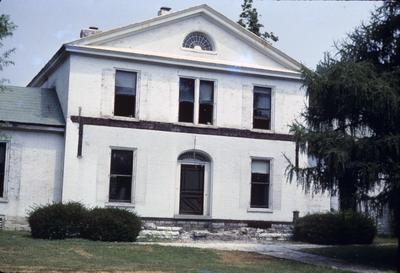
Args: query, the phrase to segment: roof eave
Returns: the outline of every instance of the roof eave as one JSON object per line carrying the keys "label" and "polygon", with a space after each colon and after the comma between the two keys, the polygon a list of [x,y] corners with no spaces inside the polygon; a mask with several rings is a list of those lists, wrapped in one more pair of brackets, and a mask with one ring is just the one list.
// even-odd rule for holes
{"label": "roof eave", "polygon": [[127,52],[95,48],[87,47],[73,46],[67,45],[65,50],[72,54],[80,54],[105,57],[139,61],[142,62],[163,64],[166,65],[174,65],[186,67],[193,67],[203,69],[226,72],[244,74],[290,79],[293,80],[302,80],[301,73],[299,72],[281,71],[264,68],[256,68],[244,66],[240,66],[225,64],[218,64],[211,62],[196,60],[181,59],[177,58],[154,55],[150,55],[134,52]]}
{"label": "roof eave", "polygon": [[34,77],[27,85],[27,87],[37,87],[41,85],[46,79],[47,75],[57,67],[66,55],[66,49],[65,51],[66,44],[63,44],[46,64]]}

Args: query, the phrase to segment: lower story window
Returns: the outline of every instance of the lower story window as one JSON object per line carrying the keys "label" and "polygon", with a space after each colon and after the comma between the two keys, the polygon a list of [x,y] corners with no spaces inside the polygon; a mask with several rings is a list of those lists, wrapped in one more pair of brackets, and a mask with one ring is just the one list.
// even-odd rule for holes
{"label": "lower story window", "polygon": [[133,158],[133,150],[127,150],[113,149],[111,152],[111,164],[110,177],[109,200],[111,202],[132,202],[132,196]]}
{"label": "lower story window", "polygon": [[251,195],[250,208],[269,208],[269,201],[270,179],[270,160],[252,160],[251,169]]}
{"label": "lower story window", "polygon": [[3,198],[5,195],[5,175],[6,157],[6,143],[4,142],[0,142],[0,198]]}

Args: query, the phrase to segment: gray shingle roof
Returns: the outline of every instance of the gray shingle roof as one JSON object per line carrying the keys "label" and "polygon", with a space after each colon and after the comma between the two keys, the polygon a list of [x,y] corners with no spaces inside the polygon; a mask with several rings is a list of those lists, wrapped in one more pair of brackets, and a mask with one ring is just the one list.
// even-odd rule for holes
{"label": "gray shingle roof", "polygon": [[0,90],[0,121],[25,123],[58,126],[64,126],[65,122],[59,101],[58,100],[55,90],[50,89],[26,87],[6,86]]}

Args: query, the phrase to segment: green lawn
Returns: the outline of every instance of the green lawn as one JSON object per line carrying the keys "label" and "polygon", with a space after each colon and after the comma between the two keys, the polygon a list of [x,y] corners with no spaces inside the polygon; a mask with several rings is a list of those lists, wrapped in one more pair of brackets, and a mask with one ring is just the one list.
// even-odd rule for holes
{"label": "green lawn", "polygon": [[397,238],[381,238],[377,237],[372,245],[361,245],[339,246],[325,247],[321,248],[307,249],[303,250],[306,252],[324,256],[338,259],[343,260],[350,263],[371,266],[379,269],[388,270],[394,270],[395,268],[397,242]]}
{"label": "green lawn", "polygon": [[0,271],[11,272],[53,272],[67,271],[92,272],[96,271],[107,272],[131,272],[152,273],[173,272],[184,273],[193,272],[206,273],[271,272],[294,272],[303,273],[314,272],[318,273],[323,272],[331,273],[344,271],[332,270],[269,257],[257,254],[233,251],[218,251],[188,248],[181,248],[151,245],[140,245],[132,243],[115,243],[97,242],[78,239],[57,241],[37,240],[30,238],[29,234],[21,232],[0,231]]}

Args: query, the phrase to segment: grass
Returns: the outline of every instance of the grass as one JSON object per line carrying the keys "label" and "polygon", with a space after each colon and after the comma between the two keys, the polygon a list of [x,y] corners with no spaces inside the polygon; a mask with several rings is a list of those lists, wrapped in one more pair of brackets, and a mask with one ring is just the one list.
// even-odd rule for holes
{"label": "grass", "polygon": [[65,272],[69,271],[78,272],[115,272],[160,273],[168,272],[185,273],[195,272],[204,273],[228,273],[251,272],[255,273],[268,272],[279,272],[318,273],[322,272],[333,273],[342,271],[324,268],[273,258],[259,254],[233,251],[219,251],[189,248],[182,248],[152,245],[140,245],[132,243],[120,243],[98,242],[76,239],[54,241],[33,239],[26,233],[20,232],[0,231],[0,271],[9,272]]}
{"label": "grass", "polygon": [[308,249],[302,250],[309,253],[310,253],[328,257],[338,259],[345,261],[349,263],[370,266],[380,269],[385,270],[395,270],[396,255],[397,243],[397,238],[377,237],[372,245],[360,245],[338,246]]}

